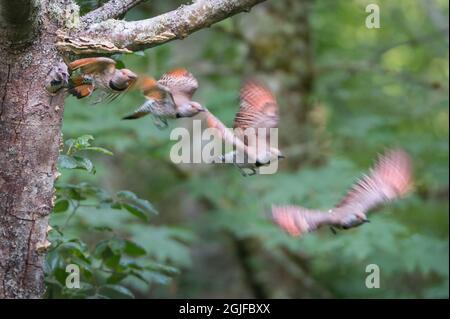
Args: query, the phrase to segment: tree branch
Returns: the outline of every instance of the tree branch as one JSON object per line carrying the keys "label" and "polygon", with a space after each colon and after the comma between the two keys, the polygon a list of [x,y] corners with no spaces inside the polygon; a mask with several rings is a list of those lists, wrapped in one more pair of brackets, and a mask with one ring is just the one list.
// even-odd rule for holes
{"label": "tree branch", "polygon": [[135,6],[140,3],[147,0],[110,0],[102,6],[88,13],[81,18],[81,22],[87,25],[91,25],[92,24],[101,22],[110,19],[119,17],[123,15]]}
{"label": "tree branch", "polygon": [[[266,0],[197,0],[193,4],[181,6],[177,9],[150,19],[138,21],[129,21],[109,20],[93,24],[86,30],[78,34],[78,36],[100,41],[107,39],[116,47],[120,49],[126,49],[134,51],[150,48],[167,42],[176,39],[182,39],[192,33],[243,11],[249,11],[251,7]],[[64,49],[64,42],[58,44],[60,48]]]}

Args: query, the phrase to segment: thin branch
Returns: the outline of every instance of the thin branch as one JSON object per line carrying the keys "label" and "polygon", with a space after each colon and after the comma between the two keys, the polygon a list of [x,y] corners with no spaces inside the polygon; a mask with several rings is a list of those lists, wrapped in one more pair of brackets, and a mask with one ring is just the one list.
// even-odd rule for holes
{"label": "thin branch", "polygon": [[123,15],[135,6],[140,3],[147,0],[110,0],[102,6],[88,13],[81,18],[81,22],[87,25],[91,25],[92,24],[97,23],[108,20],[108,19],[117,18]]}
{"label": "thin branch", "polygon": [[[91,25],[88,29],[77,35],[80,37],[101,41],[107,39],[116,47],[120,49],[126,49],[134,51],[150,48],[167,42],[176,39],[183,39],[193,32],[212,25],[231,16],[244,11],[248,11],[255,5],[266,0],[198,0],[189,5],[184,5],[175,10],[169,12],[149,19],[138,21],[121,21],[112,19]],[[64,43],[59,43],[59,47],[64,49]]]}

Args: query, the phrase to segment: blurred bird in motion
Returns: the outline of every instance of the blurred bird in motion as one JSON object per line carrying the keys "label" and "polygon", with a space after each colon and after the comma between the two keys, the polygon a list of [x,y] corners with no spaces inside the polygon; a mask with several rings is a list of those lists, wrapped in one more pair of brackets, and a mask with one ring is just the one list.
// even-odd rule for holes
{"label": "blurred bird in motion", "polygon": [[[235,117],[233,128],[234,128],[234,133],[229,130],[224,124],[211,113],[207,112],[207,127],[217,129],[218,135],[227,143],[234,146],[235,150],[220,156],[213,163],[232,163],[240,169],[243,176],[247,176],[256,174],[259,167],[268,165],[272,162],[284,158],[279,149],[270,145],[270,128],[278,128],[279,117],[278,113],[279,108],[274,96],[268,88],[252,78],[244,82],[240,92],[240,108]],[[253,140],[247,133],[255,133]],[[248,174],[246,169],[251,170]]]}
{"label": "blurred bird in motion", "polygon": [[122,119],[136,119],[149,114],[153,115],[156,127],[163,128],[167,127],[167,119],[187,117],[191,117],[205,110],[198,102],[191,101],[193,96],[198,87],[198,83],[194,76],[184,68],[172,70],[166,73],[157,81],[151,77],[143,76],[138,80],[137,87],[142,91],[147,101],[142,105],[132,114]]}
{"label": "blurred bird in motion", "polygon": [[387,151],[384,155],[380,156],[373,169],[371,169],[369,175],[364,175],[350,190],[337,206],[327,212],[309,209],[298,206],[272,206],[272,218],[276,224],[292,236],[300,236],[313,231],[323,226],[335,227],[341,229],[347,229],[359,226],[364,223],[368,222],[366,214],[381,204],[403,197],[412,189],[412,183],[411,160],[409,155],[403,150],[396,149]]}
{"label": "blurred bird in motion", "polygon": [[109,101],[113,100],[126,91],[137,81],[137,75],[129,69],[116,69],[116,62],[112,59],[104,57],[94,57],[75,60],[69,64],[69,70],[71,74],[68,84],[68,92],[80,99],[91,95],[98,88],[101,92],[101,96],[93,103],[98,103],[104,100]]}

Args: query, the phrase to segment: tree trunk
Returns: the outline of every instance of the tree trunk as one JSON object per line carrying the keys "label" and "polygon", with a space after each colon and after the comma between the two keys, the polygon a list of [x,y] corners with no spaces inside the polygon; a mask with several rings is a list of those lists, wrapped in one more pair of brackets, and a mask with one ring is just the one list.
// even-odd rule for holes
{"label": "tree trunk", "polygon": [[[0,298],[40,298],[44,292],[44,261],[49,214],[52,209],[53,186],[57,173],[56,165],[61,139],[61,126],[64,98],[62,93],[51,97],[45,88],[46,77],[52,66],[62,60],[54,45],[55,39],[56,23],[49,20],[47,1],[15,1],[11,8],[10,1],[0,0],[0,143]],[[25,12],[19,20],[15,12]],[[59,6],[65,1],[58,1]],[[37,29],[30,29],[34,24]]]}

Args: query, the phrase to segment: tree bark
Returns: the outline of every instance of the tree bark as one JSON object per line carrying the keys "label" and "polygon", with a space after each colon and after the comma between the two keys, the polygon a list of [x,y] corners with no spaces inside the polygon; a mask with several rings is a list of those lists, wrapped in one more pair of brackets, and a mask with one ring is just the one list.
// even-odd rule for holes
{"label": "tree bark", "polygon": [[[11,37],[15,30],[19,30],[17,24],[5,19],[9,1],[3,0],[0,4],[2,12],[2,27],[0,31],[0,218],[0,298],[40,298],[44,292],[44,250],[48,243],[46,239],[49,215],[52,209],[53,184],[57,173],[56,165],[61,139],[61,125],[63,109],[63,95],[50,96],[45,89],[45,83],[48,72],[55,63],[62,61],[54,45],[55,39],[56,24],[42,8],[49,3],[43,1],[36,7],[34,1],[19,1],[27,8],[31,8],[28,15],[21,20],[29,24],[31,18],[33,23],[22,28],[28,33],[22,33],[20,40]],[[39,30],[30,29],[30,25],[39,25]]]}

